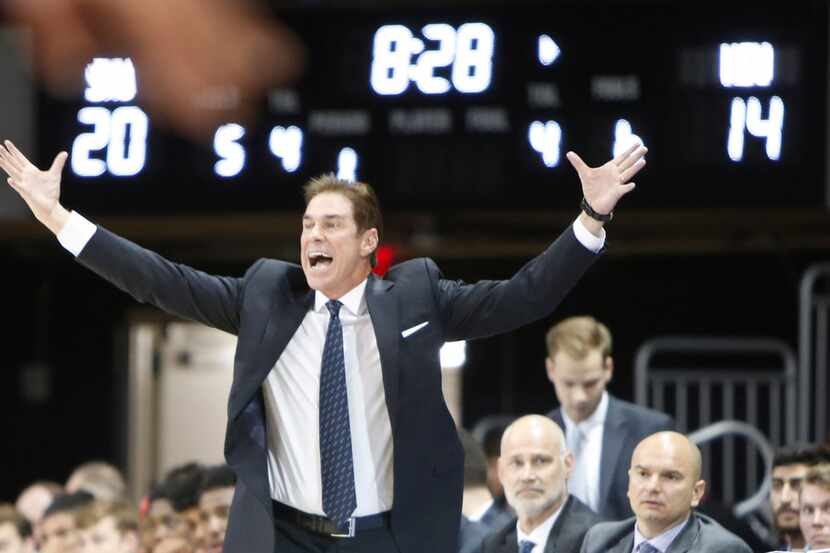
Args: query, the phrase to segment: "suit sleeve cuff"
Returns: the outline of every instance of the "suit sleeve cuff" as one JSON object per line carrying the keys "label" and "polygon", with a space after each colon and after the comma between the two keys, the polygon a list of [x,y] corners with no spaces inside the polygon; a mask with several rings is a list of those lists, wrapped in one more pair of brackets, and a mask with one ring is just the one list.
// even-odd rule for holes
{"label": "suit sleeve cuff", "polygon": [[62,246],[76,257],[78,257],[86,245],[95,233],[97,229],[97,226],[76,212],[72,210],[66,223],[57,235],[57,239]]}
{"label": "suit sleeve cuff", "polygon": [[597,237],[588,230],[578,218],[573,222],[573,231],[578,241],[587,249],[595,253],[599,253],[605,245],[606,233],[603,227],[601,230],[601,236]]}

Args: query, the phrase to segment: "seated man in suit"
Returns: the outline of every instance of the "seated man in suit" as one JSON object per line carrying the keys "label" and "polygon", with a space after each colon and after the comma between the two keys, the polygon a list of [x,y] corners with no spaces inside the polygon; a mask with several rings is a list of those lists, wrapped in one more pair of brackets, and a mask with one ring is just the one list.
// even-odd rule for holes
{"label": "seated man in suit", "polygon": [[586,534],[581,553],[751,553],[751,549],[741,540],[708,517],[693,511],[704,495],[705,481],[701,479],[701,455],[699,449],[683,435],[675,432],[661,432],[652,435],[640,442],[632,454],[628,495],[635,516],[625,521],[602,523],[594,527]]}
{"label": "seated man in suit", "polygon": [[627,463],[636,444],[645,437],[656,432],[675,428],[673,420],[665,414],[629,403],[611,396],[606,390],[614,369],[611,334],[606,326],[589,315],[565,319],[551,328],[546,337],[548,354],[546,365],[548,377],[553,384],[560,407],[548,414],[565,432],[567,445],[575,459],[574,471],[569,481],[569,491],[606,520],[622,520],[632,515],[626,495],[628,484]]}
{"label": "seated man in suit", "polygon": [[800,527],[805,540],[811,551],[823,549],[830,549],[830,464],[820,464],[809,469],[805,475],[800,495]]}
{"label": "seated man in suit", "polygon": [[485,540],[482,553],[577,553],[585,533],[601,519],[574,496],[568,494],[566,483],[574,464],[573,456],[567,451],[562,430],[548,418],[540,415],[528,415],[517,420],[506,430],[502,438],[499,474],[508,501],[519,517]]}

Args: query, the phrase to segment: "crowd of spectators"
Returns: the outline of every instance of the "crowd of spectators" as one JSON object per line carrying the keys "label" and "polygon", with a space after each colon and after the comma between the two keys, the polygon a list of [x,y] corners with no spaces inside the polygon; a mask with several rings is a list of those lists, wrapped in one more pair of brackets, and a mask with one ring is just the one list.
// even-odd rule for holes
{"label": "crowd of spectators", "polygon": [[0,504],[0,553],[220,553],[224,542],[227,520],[236,482],[235,474],[227,465],[209,466],[191,463],[173,469],[137,501],[129,500],[125,479],[117,468],[105,462],[91,462],[76,468],[64,485],[54,482],[36,481],[22,491],[14,504]]}

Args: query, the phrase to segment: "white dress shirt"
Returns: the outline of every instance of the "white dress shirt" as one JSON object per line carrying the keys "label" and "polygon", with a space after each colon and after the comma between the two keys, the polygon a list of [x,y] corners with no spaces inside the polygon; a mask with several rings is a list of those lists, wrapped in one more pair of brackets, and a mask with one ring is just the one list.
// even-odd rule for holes
{"label": "white dress shirt", "polygon": [[579,423],[573,422],[562,408],[562,415],[565,426],[566,442],[571,445],[575,440],[575,432],[581,432],[584,441],[577,457],[575,453],[575,466],[568,482],[569,492],[578,498],[595,512],[598,512],[600,487],[600,469],[604,428],[604,424],[607,414],[609,401],[608,393],[604,392],[596,409],[588,418]]}
{"label": "white dress shirt", "polygon": [[[322,515],[322,484],[319,447],[319,380],[323,348],[330,315],[324,304],[329,300],[318,291],[315,295],[314,309],[308,312],[263,384],[268,440],[267,468],[272,498],[302,511]],[[366,306],[364,281],[339,300],[344,304],[339,313],[343,330],[343,343],[355,477],[357,506],[353,516],[362,516],[390,510],[393,504],[393,444],[375,332]],[[73,210],[57,237],[62,246],[76,256],[80,254],[98,227]],[[596,238],[577,218],[572,226],[576,238],[588,250],[597,253],[604,247],[605,230]]]}
{"label": "white dress shirt", "polygon": [[688,515],[682,522],[665,531],[654,538],[648,539],[642,536],[635,522],[634,543],[632,553],[639,553],[640,546],[643,542],[647,542],[662,553],[666,553],[671,544],[682,531],[689,519]]}
{"label": "white dress shirt", "polygon": [[551,530],[561,514],[564,507],[568,499],[567,494],[558,509],[547,518],[547,519],[528,534],[522,531],[519,521],[516,522],[517,534],[517,545],[525,540],[529,540],[535,544],[530,553],[543,553],[545,549]]}
{"label": "white dress shirt", "polygon": [[[313,310],[308,312],[267,377],[263,387],[268,425],[268,471],[272,497],[278,501],[308,513],[323,515],[319,438],[319,391],[322,356],[330,315],[325,303],[330,300],[317,290]],[[363,516],[390,510],[393,502],[393,445],[376,337],[365,299],[366,280],[338,300],[343,304],[339,316],[343,331],[343,342],[357,506],[353,516]]]}

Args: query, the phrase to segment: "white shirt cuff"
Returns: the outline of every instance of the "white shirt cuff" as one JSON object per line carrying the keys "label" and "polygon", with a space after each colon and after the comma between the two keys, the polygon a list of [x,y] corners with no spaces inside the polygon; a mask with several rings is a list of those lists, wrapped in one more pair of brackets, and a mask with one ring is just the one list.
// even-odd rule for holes
{"label": "white shirt cuff", "polygon": [[573,231],[578,241],[587,249],[597,254],[604,247],[606,236],[604,228],[600,228],[601,236],[597,237],[588,230],[578,217],[573,224]]}
{"label": "white shirt cuff", "polygon": [[59,232],[57,236],[59,243],[76,257],[79,255],[97,230],[97,226],[73,210],[70,214],[67,222]]}

